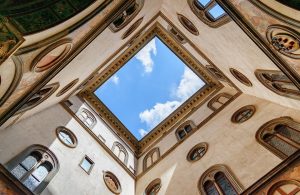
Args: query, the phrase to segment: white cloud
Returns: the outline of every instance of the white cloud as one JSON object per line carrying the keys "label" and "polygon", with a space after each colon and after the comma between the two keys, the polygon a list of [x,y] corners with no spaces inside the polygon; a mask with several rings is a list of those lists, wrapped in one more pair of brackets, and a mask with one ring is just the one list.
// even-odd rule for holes
{"label": "white cloud", "polygon": [[111,80],[114,84],[118,85],[119,83],[119,77],[116,75],[114,75],[111,79],[113,80]]}
{"label": "white cloud", "polygon": [[139,129],[138,131],[142,139],[145,135],[149,134],[147,133],[149,132],[143,129]]}
{"label": "white cloud", "polygon": [[192,95],[200,88],[203,86],[204,86],[204,82],[191,70],[189,68],[185,68],[185,69],[178,87],[177,88],[175,93],[176,97],[180,99],[181,101],[182,102],[189,98]]}
{"label": "white cloud", "polygon": [[141,62],[144,67],[144,71],[147,73],[148,73],[152,72],[154,63],[151,57],[151,53],[153,53],[153,55],[156,55],[157,53],[155,41],[155,39],[153,39],[143,48],[137,53],[135,57]]}
{"label": "white cloud", "polygon": [[156,125],[164,119],[180,105],[181,103],[177,101],[168,101],[164,103],[156,103],[153,108],[149,109],[147,109],[139,114],[139,116],[141,120],[141,122],[145,122],[150,129],[154,128]]}
{"label": "white cloud", "polygon": [[[178,86],[173,91],[173,100],[166,101],[165,103],[156,103],[152,108],[144,110],[144,111],[139,114],[139,117],[142,123],[146,123],[148,129],[152,129],[153,128],[157,125],[177,108],[200,88],[204,86],[205,83],[191,70],[189,68],[185,68],[185,69]],[[139,131],[141,135],[142,135],[142,131]]]}

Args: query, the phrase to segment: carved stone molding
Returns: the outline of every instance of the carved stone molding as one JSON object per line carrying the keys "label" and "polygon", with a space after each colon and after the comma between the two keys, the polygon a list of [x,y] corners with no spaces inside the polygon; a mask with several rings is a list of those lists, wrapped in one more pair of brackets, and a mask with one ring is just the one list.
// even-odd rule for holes
{"label": "carved stone molding", "polygon": [[[212,93],[216,90],[220,88],[221,84],[217,82],[215,78],[208,74],[204,66],[197,61],[188,51],[184,49],[180,43],[174,39],[172,35],[158,23],[156,23],[151,27],[142,35],[113,62],[104,70],[99,74],[95,80],[80,93],[80,96],[87,101],[112,128],[123,138],[127,141],[129,145],[138,150],[141,150],[149,145],[157,138],[163,135],[163,133],[167,131],[179,120],[191,112],[193,108],[200,104]],[[197,92],[172,113],[140,141],[137,140],[130,132],[106,106],[92,93],[116,72],[132,57],[154,37],[158,37],[188,66],[207,84]]]}

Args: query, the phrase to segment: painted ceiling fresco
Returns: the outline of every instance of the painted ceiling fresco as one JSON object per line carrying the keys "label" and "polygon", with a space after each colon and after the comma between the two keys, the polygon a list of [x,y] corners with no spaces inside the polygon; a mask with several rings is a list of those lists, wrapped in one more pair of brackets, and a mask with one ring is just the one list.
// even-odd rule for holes
{"label": "painted ceiling fresco", "polygon": [[25,35],[30,34],[44,30],[52,27],[65,21],[83,10],[94,2],[96,0],[0,0],[0,15],[8,17],[13,24],[18,27],[20,32]]}

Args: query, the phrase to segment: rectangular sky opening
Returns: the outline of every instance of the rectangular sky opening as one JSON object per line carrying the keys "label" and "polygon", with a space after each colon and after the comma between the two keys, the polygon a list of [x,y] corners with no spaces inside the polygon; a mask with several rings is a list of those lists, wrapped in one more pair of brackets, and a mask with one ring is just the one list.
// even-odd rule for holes
{"label": "rectangular sky opening", "polygon": [[149,42],[136,54],[119,70],[109,78],[106,82],[96,89],[94,93],[138,140],[140,140],[195,93],[206,84],[179,58],[158,38],[155,37]]}

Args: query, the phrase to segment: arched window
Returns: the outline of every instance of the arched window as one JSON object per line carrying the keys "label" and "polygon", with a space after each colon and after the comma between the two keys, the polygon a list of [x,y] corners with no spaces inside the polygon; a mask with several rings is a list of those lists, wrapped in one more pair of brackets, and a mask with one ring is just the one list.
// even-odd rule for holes
{"label": "arched window", "polygon": [[229,171],[226,166],[222,165],[215,165],[213,166],[203,173],[199,181],[199,189],[202,195],[237,195],[241,193],[242,192],[242,188],[241,187],[230,172]]}
{"label": "arched window", "polygon": [[157,147],[155,148],[154,148],[147,153],[143,160],[143,171],[145,171],[157,161],[159,160],[160,156],[160,152],[158,147]]}
{"label": "arched window", "polygon": [[95,126],[97,121],[95,116],[88,110],[84,108],[82,108],[79,113],[78,116],[81,121],[88,127],[91,129]]}
{"label": "arched window", "polygon": [[275,119],[274,119],[266,123],[260,127],[256,134],[256,137],[259,143],[260,143],[279,157],[283,159],[287,158],[289,156],[299,149],[300,149],[300,123],[295,122],[292,118],[288,117],[283,117]]}
{"label": "arched window", "polygon": [[115,155],[126,165],[128,161],[128,153],[124,146],[120,143],[118,142],[114,142],[113,147],[112,145],[112,150]]}
{"label": "arched window", "polygon": [[33,145],[28,148],[15,157],[6,164],[6,168],[21,182],[30,190],[34,193],[37,194],[42,192],[53,177],[57,172],[59,168],[59,164],[57,159],[53,152],[52,152],[47,148],[41,145]]}
{"label": "arched window", "polygon": [[225,93],[221,93],[217,95],[210,100],[207,105],[208,107],[209,108],[214,111],[218,110],[220,108],[231,99],[232,95]]}
{"label": "arched window", "polygon": [[182,124],[177,128],[176,133],[175,133],[178,140],[178,141],[183,140],[186,136],[186,135],[190,133],[196,129],[196,124],[195,126],[194,122],[189,120],[190,121],[187,121]]}
{"label": "arched window", "polygon": [[134,2],[129,6],[118,16],[116,18],[110,25],[109,27],[113,32],[117,32],[127,25],[139,12],[142,8],[144,3],[144,0],[137,0]]}
{"label": "arched window", "polygon": [[209,26],[215,28],[220,26],[230,21],[230,18],[217,2],[214,0],[188,0],[188,3],[191,9],[198,18],[203,22]]}
{"label": "arched window", "polygon": [[300,99],[300,91],[284,73],[280,71],[274,70],[257,70],[256,69],[255,74],[259,81],[266,87],[272,91],[278,94],[278,95],[285,96],[295,99]]}
{"label": "arched window", "polygon": [[20,113],[33,108],[38,105],[49,97],[58,89],[59,85],[59,83],[54,83],[45,86],[32,96],[17,112],[16,114]]}
{"label": "arched window", "polygon": [[154,180],[146,187],[145,194],[146,195],[154,195],[158,194],[159,191],[161,187],[161,179],[158,178]]}

